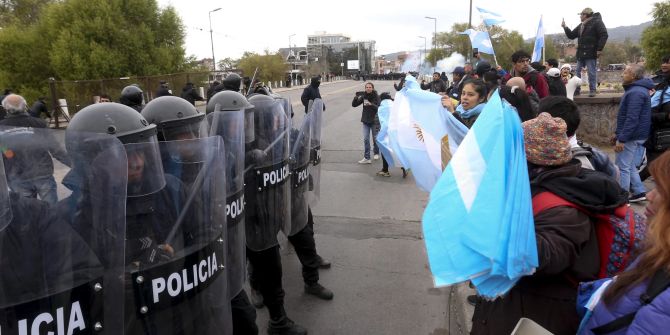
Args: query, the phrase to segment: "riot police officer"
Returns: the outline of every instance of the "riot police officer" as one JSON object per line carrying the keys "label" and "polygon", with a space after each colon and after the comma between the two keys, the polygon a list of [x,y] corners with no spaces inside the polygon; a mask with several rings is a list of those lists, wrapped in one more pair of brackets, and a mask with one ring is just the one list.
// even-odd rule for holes
{"label": "riot police officer", "polygon": [[[88,106],[77,113],[68,126],[66,137],[72,131],[113,134],[123,143],[127,158],[127,180],[125,269],[126,273],[125,312],[125,334],[227,334],[229,313],[227,300],[224,305],[220,298],[225,295],[227,277],[223,273],[224,250],[222,237],[224,225],[211,220],[226,214],[216,215],[223,197],[215,193],[218,187],[212,187],[204,181],[224,176],[223,167],[216,168],[216,160],[208,158],[204,173],[195,187],[189,189],[177,178],[163,171],[162,156],[178,155],[182,151],[178,150],[165,152],[158,146],[156,125],[150,125],[142,115],[130,108],[119,104],[109,103]],[[209,201],[193,201],[197,198]],[[174,276],[175,272],[184,276]]]}
{"label": "riot police officer", "polygon": [[138,112],[142,110],[144,103],[143,91],[139,87],[135,85],[130,85],[123,88],[121,92],[120,103],[124,105],[128,106],[134,109]]}
{"label": "riot police officer", "polygon": [[[241,176],[244,165],[244,123],[242,106],[236,106],[236,111],[241,113],[239,120],[235,120],[229,115],[217,115],[217,125],[212,125],[211,135],[220,135],[224,139],[226,156],[226,181],[227,195],[226,216],[228,245],[226,259],[226,271],[228,275],[228,296],[230,301],[233,325],[233,334],[243,334],[254,335],[258,333],[258,329],[255,323],[256,313],[242,287],[245,274],[244,266],[246,262],[245,249],[243,209],[243,198],[239,200],[237,189],[243,190],[243,179],[235,176]],[[186,141],[208,136],[209,123],[203,121],[205,114],[200,112],[192,105],[183,99],[175,97],[162,97],[153,100],[146,105],[141,114],[151,123],[156,124],[158,131],[158,138],[162,141]],[[179,164],[187,159],[182,156],[195,154],[192,149],[181,153],[180,158],[169,157],[163,160],[164,169],[190,185],[194,182],[199,169],[198,164]],[[219,105],[227,94],[240,94],[233,92],[228,92],[221,95],[214,100]],[[223,106],[218,110],[227,110],[227,106]],[[227,121],[238,121],[235,125]],[[246,100],[239,100],[247,105]],[[217,131],[219,125],[223,130]],[[210,118],[215,115],[211,112]]]}
{"label": "riot police officer", "polygon": [[288,175],[288,151],[287,120],[281,105],[270,98],[257,106],[249,104],[243,96],[236,92],[219,92],[211,99],[207,107],[208,117],[214,119],[217,111],[225,114],[235,110],[244,110],[245,134],[245,163],[244,184],[246,243],[249,263],[257,280],[255,285],[261,293],[270,315],[268,334],[307,334],[306,330],[289,319],[284,308],[284,291],[282,285],[281,261],[277,237],[279,230],[290,224],[290,191],[286,182]]}

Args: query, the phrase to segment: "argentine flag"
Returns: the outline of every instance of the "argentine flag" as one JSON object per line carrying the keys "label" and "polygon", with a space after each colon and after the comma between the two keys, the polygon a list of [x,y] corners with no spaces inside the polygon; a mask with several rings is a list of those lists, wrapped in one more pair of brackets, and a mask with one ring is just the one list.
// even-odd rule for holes
{"label": "argentine flag", "polygon": [[386,160],[390,167],[402,167],[398,158],[395,154],[391,146],[390,137],[388,133],[389,120],[393,101],[387,99],[382,101],[378,109],[378,113],[377,113],[380,123],[380,129],[377,136],[377,143],[380,150],[385,160]]}
{"label": "argentine flag", "polygon": [[494,54],[493,47],[488,32],[484,32],[478,31],[472,29],[468,29],[463,32],[459,33],[460,34],[468,35],[471,41],[472,48],[478,48],[478,51],[482,53]]}
{"label": "argentine flag", "polygon": [[506,21],[502,19],[502,16],[494,12],[484,9],[480,7],[476,7],[479,12],[482,19],[486,26],[488,27],[499,24],[504,22]]}
{"label": "argentine flag", "polygon": [[450,285],[471,279],[481,296],[492,298],[505,294],[522,276],[532,274],[538,265],[538,260],[532,211],[530,187],[523,141],[523,133],[517,111],[495,92],[475,123],[461,143],[444,172],[431,192],[429,202],[424,212],[422,222],[428,258],[436,286]]}
{"label": "argentine flag", "polygon": [[537,62],[541,60],[542,56],[542,49],[544,46],[544,34],[543,21],[542,16],[541,16],[538,27],[534,46],[531,62]]}
{"label": "argentine flag", "polygon": [[453,155],[468,129],[451,115],[449,111],[442,106],[440,95],[427,91],[422,90],[414,77],[407,75],[405,83],[405,87],[395,95],[395,100],[391,106],[388,127],[388,134],[391,148],[402,166],[412,170],[417,186],[428,193],[433,187],[442,173],[442,155],[441,147],[442,139],[445,135],[449,135],[450,150]]}

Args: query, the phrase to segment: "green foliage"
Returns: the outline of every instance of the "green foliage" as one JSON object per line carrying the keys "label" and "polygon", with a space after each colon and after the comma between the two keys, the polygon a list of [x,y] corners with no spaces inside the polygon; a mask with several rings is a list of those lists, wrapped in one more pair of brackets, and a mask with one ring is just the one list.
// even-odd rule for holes
{"label": "green foliage", "polygon": [[605,66],[609,64],[619,64],[627,62],[626,51],[621,43],[610,42],[606,44],[601,56],[599,60],[601,66]]}
{"label": "green foliage", "polygon": [[662,57],[670,55],[670,1],[666,1],[655,3],[652,12],[654,19],[652,25],[644,30],[641,40],[642,49],[646,57],[646,67],[649,71],[656,69],[660,66]]}
{"label": "green foliage", "polygon": [[471,51],[471,47],[469,37],[458,33],[467,30],[468,24],[466,23],[454,23],[451,31],[447,32],[439,32],[437,35],[437,40],[438,48],[446,49],[446,53],[450,55],[455,52],[465,56],[469,55]]}
{"label": "green foliage", "polygon": [[23,26],[33,24],[38,20],[42,11],[46,5],[55,2],[55,0],[0,0],[0,27],[6,27],[12,25],[16,25]]}
{"label": "green foliage", "polygon": [[[174,8],[159,9],[156,0],[65,0],[61,1],[33,0],[25,1],[14,0],[13,3],[41,3],[38,17],[29,15],[18,17],[0,31],[0,57],[4,60],[0,64],[0,86],[37,91],[46,94],[47,78],[54,77],[58,80],[75,80],[153,75],[183,71],[191,68],[185,57],[184,42],[184,28],[178,15]],[[16,6],[15,12],[22,7]]]}
{"label": "green foliage", "polygon": [[250,77],[254,74],[255,69],[258,68],[257,78],[261,81],[277,81],[284,80],[286,72],[289,70],[289,65],[285,63],[283,58],[280,53],[271,54],[266,50],[263,56],[252,52],[245,52],[238,63],[238,68],[242,70],[243,74]]}
{"label": "green foliage", "polygon": [[527,51],[528,53],[532,53],[532,45],[529,50],[523,40],[523,36],[519,33],[515,31],[509,31],[498,26],[494,26],[488,29],[492,40],[492,44],[496,53],[496,57],[500,66],[509,71],[512,67],[511,55],[518,50],[522,49]]}

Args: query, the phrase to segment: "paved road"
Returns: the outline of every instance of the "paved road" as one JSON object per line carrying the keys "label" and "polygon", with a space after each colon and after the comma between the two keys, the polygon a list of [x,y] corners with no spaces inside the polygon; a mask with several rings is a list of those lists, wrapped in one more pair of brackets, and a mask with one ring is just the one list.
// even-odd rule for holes
{"label": "paved road", "polygon": [[[314,208],[317,249],[319,253],[333,262],[333,269],[321,271],[321,283],[335,292],[334,301],[322,301],[304,294],[299,262],[292,248],[286,245],[282,250],[287,312],[292,319],[308,328],[311,334],[447,334],[448,290],[434,289],[429,271],[421,231],[420,220],[428,195],[417,189],[410,175],[404,180],[399,169],[392,170],[390,179],[374,175],[381,169],[381,160],[369,165],[360,165],[356,162],[362,158],[361,107],[351,108],[351,101],[355,92],[363,90],[363,82],[346,81],[321,84],[320,90],[326,106],[324,115],[322,149],[323,164],[322,171],[321,202]],[[279,92],[294,103],[295,123],[301,122],[304,111],[299,99],[302,89]],[[373,82],[378,91],[395,92],[390,81]],[[258,323],[262,330],[268,317],[264,308],[258,312]]]}

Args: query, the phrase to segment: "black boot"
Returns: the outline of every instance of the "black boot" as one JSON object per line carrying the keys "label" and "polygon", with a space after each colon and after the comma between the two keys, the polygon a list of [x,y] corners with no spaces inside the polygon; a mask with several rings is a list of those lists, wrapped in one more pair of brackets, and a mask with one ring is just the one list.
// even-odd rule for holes
{"label": "black boot", "polygon": [[324,300],[332,300],[334,296],[333,292],[319,284],[320,283],[315,283],[313,284],[305,284],[305,293],[316,296],[317,297]]}
{"label": "black boot", "polygon": [[327,269],[331,268],[331,262],[325,259],[320,256],[317,255],[319,262],[318,267],[322,269]]}
{"label": "black boot", "polygon": [[267,333],[270,335],[306,335],[307,333],[306,329],[296,324],[285,315],[276,320],[271,319],[268,323]]}

